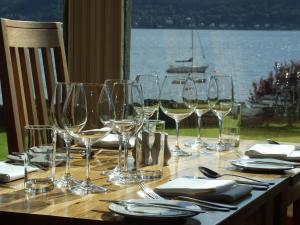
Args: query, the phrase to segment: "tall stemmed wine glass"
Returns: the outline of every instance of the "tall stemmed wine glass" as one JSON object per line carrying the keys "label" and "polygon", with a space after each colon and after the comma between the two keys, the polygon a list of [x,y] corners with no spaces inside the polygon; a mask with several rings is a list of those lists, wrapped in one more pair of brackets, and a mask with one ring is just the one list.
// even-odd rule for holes
{"label": "tall stemmed wine glass", "polygon": [[214,147],[208,146],[208,149],[212,149],[218,151],[223,151],[226,149],[223,143],[222,142],[221,136],[223,120],[224,116],[228,114],[230,111],[232,107],[233,101],[233,83],[232,78],[231,76],[223,75],[214,75],[210,77],[208,93],[208,99],[209,107],[218,118],[219,124],[219,138],[218,142]]}
{"label": "tall stemmed wine glass", "polygon": [[208,85],[209,81],[206,74],[194,74],[189,76],[193,79],[194,82],[197,90],[197,99],[198,101],[197,106],[195,110],[197,117],[198,126],[197,127],[197,136],[196,140],[185,143],[185,146],[191,147],[195,149],[197,149],[208,146],[206,145],[208,144],[204,142],[201,137],[201,121],[202,115],[209,111],[208,98]]}
{"label": "tall stemmed wine glass", "polygon": [[[71,90],[64,105],[63,113],[64,119],[64,126],[65,128],[71,136],[84,144],[86,148],[86,179],[78,185],[74,187],[71,191],[80,195],[85,195],[90,193],[94,193],[108,191],[105,187],[98,186],[92,183],[90,177],[90,161],[92,144],[98,141],[109,133],[111,129],[107,126],[108,118],[102,110],[103,107],[107,107],[111,108],[112,106],[110,97],[105,90],[104,86],[100,84],[84,83],[73,83],[71,86]],[[98,102],[102,95],[106,95],[106,102]]]}
{"label": "tall stemmed wine glass", "polygon": [[191,115],[194,111],[196,106],[197,101],[197,97],[196,88],[194,83],[192,79],[187,75],[166,75],[163,82],[160,95],[160,105],[163,112],[168,116],[175,120],[176,126],[176,137],[177,137],[176,141],[175,148],[171,150],[173,155],[178,156],[187,156],[191,155],[190,153],[183,151],[179,144],[179,125],[180,121],[186,118]]}
{"label": "tall stemmed wine glass", "polygon": [[67,96],[71,88],[71,87],[70,83],[57,82],[55,88],[54,93],[52,97],[50,109],[50,112],[51,122],[54,129],[61,138],[63,138],[65,144],[66,152],[66,164],[65,173],[63,177],[55,181],[55,185],[60,188],[65,188],[69,189],[73,186],[78,184],[79,182],[80,181],[74,179],[71,175],[70,170],[70,152],[71,148],[70,147],[72,139],[72,138],[65,129],[64,127],[63,120],[63,108],[65,101],[66,103]]}
{"label": "tall stemmed wine glass", "polygon": [[159,107],[159,95],[160,91],[159,80],[157,75],[140,75],[140,74],[136,76],[136,82],[141,85],[144,101],[144,112],[145,120],[149,120],[149,118],[153,116],[156,112],[156,119],[158,119]]}
{"label": "tall stemmed wine glass", "polygon": [[114,106],[114,113],[111,117],[110,123],[113,127],[113,131],[117,133],[122,141],[123,148],[120,155],[120,170],[117,176],[110,177],[110,181],[116,184],[124,185],[137,182],[136,174],[128,170],[128,147],[129,139],[133,136],[139,131],[143,124],[144,117],[143,108],[143,104],[144,102],[141,87],[136,82],[128,81],[120,81],[114,83],[111,91],[111,95],[113,100]]}
{"label": "tall stemmed wine glass", "polygon": [[[122,169],[123,159],[122,142],[123,144],[122,136],[120,135],[118,135],[119,142],[118,157],[118,165],[113,169],[109,171],[105,171],[105,175],[109,177],[107,178],[110,180],[118,180],[118,177],[120,177],[121,171]],[[116,83],[128,82],[128,81],[121,79],[106,79],[104,83],[104,87],[105,86],[107,90],[109,95],[111,96],[114,85]],[[114,108],[113,111],[110,111],[110,119],[111,121],[114,117]],[[113,124],[111,122],[110,124],[111,128],[113,128]],[[116,133],[116,131],[112,130],[112,133]]]}

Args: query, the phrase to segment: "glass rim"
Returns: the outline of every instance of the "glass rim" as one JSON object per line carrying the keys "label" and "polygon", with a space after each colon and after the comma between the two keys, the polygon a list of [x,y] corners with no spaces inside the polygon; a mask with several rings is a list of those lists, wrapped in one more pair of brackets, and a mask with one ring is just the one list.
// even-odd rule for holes
{"label": "glass rim", "polygon": [[46,129],[53,130],[53,126],[49,125],[26,125],[25,124],[24,129],[28,130],[26,129],[30,130],[28,129],[35,130],[42,130]]}
{"label": "glass rim", "polygon": [[160,124],[161,123],[165,124],[167,122],[163,120],[158,120],[152,119],[154,120],[149,119],[151,120],[145,120],[144,123],[148,123],[148,122],[152,123],[156,123]]}
{"label": "glass rim", "polygon": [[105,85],[101,83],[96,83],[88,82],[84,83],[86,82],[71,82],[70,84],[73,86],[100,86],[100,87]]}

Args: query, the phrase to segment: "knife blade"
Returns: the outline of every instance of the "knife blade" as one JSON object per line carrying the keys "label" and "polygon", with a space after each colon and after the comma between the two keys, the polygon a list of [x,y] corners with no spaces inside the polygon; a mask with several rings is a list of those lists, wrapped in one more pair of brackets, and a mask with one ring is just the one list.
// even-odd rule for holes
{"label": "knife blade", "polygon": [[200,213],[206,213],[200,209],[196,209],[186,208],[178,205],[174,205],[163,203],[153,203],[139,202],[123,200],[98,200],[101,201],[105,201],[111,203],[118,204],[127,207],[128,205],[132,205],[146,207],[155,207],[168,209],[182,211]]}

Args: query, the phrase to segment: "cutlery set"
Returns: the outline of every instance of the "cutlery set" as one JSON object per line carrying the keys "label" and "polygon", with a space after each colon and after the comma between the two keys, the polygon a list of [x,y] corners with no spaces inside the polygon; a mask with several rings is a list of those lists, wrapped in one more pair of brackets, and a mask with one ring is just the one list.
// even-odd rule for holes
{"label": "cutlery set", "polygon": [[[270,144],[275,144],[280,145],[280,143],[276,141],[271,139],[267,139],[267,142]],[[300,150],[300,146],[295,146],[295,150]]]}
{"label": "cutlery set", "polygon": [[[199,167],[199,169],[203,174],[209,178],[215,179],[224,176],[235,176],[241,178],[247,179],[250,181],[239,180],[235,181],[239,184],[245,185],[249,185],[256,189],[261,190],[265,190],[269,188],[269,186],[275,184],[272,182],[265,182],[251,178],[233,174],[220,174],[208,168],[204,167]],[[220,203],[202,200],[190,197],[184,196],[176,196],[173,200],[177,200],[185,202],[190,202],[203,208],[206,209],[218,211],[223,211],[225,212],[238,209],[238,207],[234,205]],[[120,201],[112,200],[99,200],[104,201],[121,205],[125,207],[129,210],[128,205],[133,205],[147,207],[157,207],[170,209],[174,210],[195,212],[196,211],[191,209],[185,208],[179,205],[162,203],[156,202],[155,203],[151,202],[150,203],[144,202],[137,202],[130,200],[118,200]],[[139,182],[140,191],[137,193],[144,199],[166,200],[166,199],[157,194],[154,190],[147,186],[144,182]],[[203,213],[203,210],[195,210],[201,212],[198,213]]]}

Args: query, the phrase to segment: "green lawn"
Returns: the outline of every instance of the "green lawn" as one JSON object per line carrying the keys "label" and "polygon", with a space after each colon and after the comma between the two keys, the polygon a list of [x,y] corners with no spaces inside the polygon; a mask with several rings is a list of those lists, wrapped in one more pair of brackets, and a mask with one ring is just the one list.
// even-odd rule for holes
{"label": "green lawn", "polygon": [[0,160],[6,159],[7,153],[7,149],[8,149],[7,147],[6,132],[2,129],[0,129]]}
{"label": "green lawn", "polygon": [[[252,139],[261,140],[265,140],[269,138],[280,141],[285,142],[299,142],[300,144],[300,128],[298,127],[254,127],[248,128],[242,127],[241,132],[241,139],[247,139],[254,140]],[[218,137],[218,129],[216,128],[206,128],[202,130],[202,136],[205,137]],[[180,129],[180,135],[185,136],[196,136],[196,132],[197,132],[195,128],[184,128]],[[175,135],[176,133],[174,129],[169,129],[168,128],[167,133]]]}

